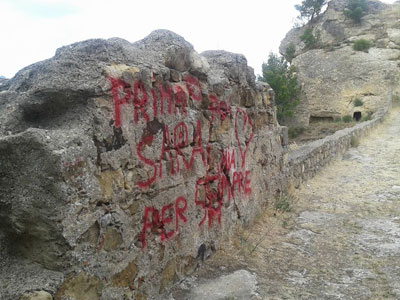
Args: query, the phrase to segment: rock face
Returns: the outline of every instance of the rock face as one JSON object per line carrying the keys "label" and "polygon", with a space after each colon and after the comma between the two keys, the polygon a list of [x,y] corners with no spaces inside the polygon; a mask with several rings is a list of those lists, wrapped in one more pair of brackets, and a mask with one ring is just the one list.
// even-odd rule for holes
{"label": "rock face", "polygon": [[[307,126],[310,121],[330,120],[347,115],[353,116],[355,112],[360,112],[362,116],[376,112],[379,108],[384,106],[388,93],[400,94],[399,80],[400,76],[400,21],[400,4],[387,5],[377,1],[368,1],[369,10],[367,15],[362,18],[361,24],[355,24],[352,20],[345,17],[343,11],[347,4],[347,0],[333,0],[329,2],[327,10],[312,23],[290,31],[282,42],[279,50],[283,55],[290,42],[296,45],[296,58],[292,61],[298,70],[298,77],[303,86],[302,103],[295,114],[297,118],[294,123],[301,126]],[[307,49],[299,38],[307,28],[312,28],[315,36],[320,36],[316,49]],[[353,50],[353,43],[359,39],[365,39],[371,42],[372,46],[368,52],[357,51]],[[362,100],[364,104],[357,107],[353,103],[357,98]]]}
{"label": "rock face", "polygon": [[45,290],[57,299],[143,299],[157,297],[177,280],[191,272],[218,247],[220,241],[234,233],[238,227],[247,225],[285,186],[286,166],[284,158],[287,141],[286,129],[277,124],[272,92],[266,84],[255,83],[255,75],[243,56],[221,51],[209,51],[200,55],[181,37],[169,31],[160,30],[133,44],[121,39],[90,40],[59,48],[53,58],[27,67],[16,74],[14,78],[0,82],[0,261],[0,299],[15,299],[38,290]]}

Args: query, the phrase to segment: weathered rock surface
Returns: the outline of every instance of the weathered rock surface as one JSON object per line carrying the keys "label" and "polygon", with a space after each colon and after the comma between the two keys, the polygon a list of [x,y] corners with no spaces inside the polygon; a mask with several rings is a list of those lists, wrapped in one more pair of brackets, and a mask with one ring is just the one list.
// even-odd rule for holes
{"label": "weathered rock surface", "polygon": [[48,292],[42,291],[35,291],[37,292],[28,293],[23,295],[20,299],[21,300],[53,300],[53,297]]}
{"label": "weathered rock surface", "polygon": [[[369,11],[367,15],[362,18],[361,24],[355,24],[352,20],[345,17],[343,11],[346,6],[347,0],[331,0],[329,4],[327,10],[312,23],[290,31],[282,42],[279,50],[283,54],[290,43],[296,44],[296,58],[292,61],[298,70],[297,75],[303,87],[302,102],[296,114],[296,121],[297,125],[307,126],[309,122],[321,119],[333,119],[347,115],[353,116],[355,112],[361,112],[362,116],[375,112],[384,105],[388,93],[400,94],[399,80],[400,76],[400,44],[398,39],[400,32],[400,3],[389,5],[373,0],[368,1]],[[308,50],[299,38],[307,28],[313,28],[314,35],[321,35],[316,49]],[[370,41],[372,45],[368,52],[354,51],[352,47],[354,42],[359,39],[365,39]],[[354,107],[354,101],[357,97],[364,102],[364,106]]]}
{"label": "weathered rock surface", "polygon": [[257,283],[256,276],[252,274],[246,270],[237,270],[231,274],[225,275],[219,278],[215,279],[211,279],[206,282],[200,284],[193,289],[187,299],[198,300],[208,299],[211,300],[236,299],[252,299],[256,294],[256,289]]}
{"label": "weathered rock surface", "polygon": [[57,299],[137,299],[156,298],[170,287],[172,283],[190,273],[215,250],[222,238],[229,236],[241,226],[246,226],[285,186],[285,148],[287,141],[286,130],[277,124],[272,93],[267,85],[255,83],[255,77],[243,56],[221,51],[209,51],[200,55],[181,37],[169,31],[160,30],[133,44],[121,39],[90,40],[59,48],[53,58],[23,68],[14,78],[0,82],[0,299],[18,299],[24,294],[44,289]]}

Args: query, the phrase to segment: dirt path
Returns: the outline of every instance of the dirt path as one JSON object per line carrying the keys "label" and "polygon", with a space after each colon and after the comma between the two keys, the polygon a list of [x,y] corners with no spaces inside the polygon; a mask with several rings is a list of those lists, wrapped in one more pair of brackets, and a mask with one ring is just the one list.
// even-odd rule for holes
{"label": "dirt path", "polygon": [[[400,299],[400,109],[394,109],[384,122],[355,148],[351,148],[340,161],[333,163],[297,191],[290,212],[279,213],[274,218],[272,210],[263,215],[250,230],[242,232],[229,244],[224,245],[220,252],[209,260],[196,276],[184,282],[170,295],[170,299],[354,299]],[[211,285],[222,280],[221,285],[227,285],[225,281],[238,270],[249,271],[246,278],[254,277],[257,284],[251,292],[247,290],[247,296],[233,292],[231,287],[215,296],[196,294],[201,290],[207,291]]]}

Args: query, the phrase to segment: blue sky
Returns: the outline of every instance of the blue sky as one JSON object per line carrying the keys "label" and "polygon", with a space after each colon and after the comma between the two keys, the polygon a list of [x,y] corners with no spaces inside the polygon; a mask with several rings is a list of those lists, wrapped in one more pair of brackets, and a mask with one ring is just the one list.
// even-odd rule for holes
{"label": "blue sky", "polygon": [[10,78],[20,69],[30,64],[53,56],[57,48],[79,41],[91,38],[101,38],[120,37],[134,43],[156,29],[169,29],[179,34],[192,44],[198,52],[219,49],[244,54],[257,75],[261,72],[261,63],[267,60],[269,51],[277,52],[279,44],[287,32],[292,28],[297,12],[293,7],[302,0],[205,0],[199,1],[179,0],[48,0],[0,0],[0,12],[2,44],[0,48],[0,74]]}

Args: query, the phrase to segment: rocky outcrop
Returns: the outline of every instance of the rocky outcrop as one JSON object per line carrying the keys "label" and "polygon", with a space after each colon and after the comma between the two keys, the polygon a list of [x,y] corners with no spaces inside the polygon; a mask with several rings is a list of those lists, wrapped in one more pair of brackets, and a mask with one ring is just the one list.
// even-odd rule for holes
{"label": "rocky outcrop", "polygon": [[[388,5],[374,0],[368,1],[369,10],[367,15],[362,18],[361,24],[356,24],[350,19],[346,18],[343,12],[347,4],[347,0],[333,0],[329,2],[327,10],[313,22],[302,27],[291,30],[282,42],[279,50],[283,54],[290,43],[296,44],[296,58],[292,61],[298,70],[297,75],[303,87],[302,100],[303,104],[299,106],[296,116],[296,125],[307,126],[310,120],[327,119],[333,120],[338,117],[349,115],[353,116],[358,111],[363,117],[369,113],[374,113],[380,108],[384,106],[388,91],[392,89],[394,94],[400,93],[399,81],[400,75],[400,25],[399,21],[400,9],[399,3]],[[320,37],[315,49],[307,49],[299,38],[307,28],[312,28],[314,35]],[[367,52],[353,50],[353,43],[359,39],[365,39],[371,42],[372,46]],[[353,102],[358,98],[362,100],[363,105],[356,107]]]}
{"label": "rocky outcrop", "polygon": [[160,30],[133,44],[121,39],[90,40],[59,48],[53,58],[28,66],[11,79],[0,83],[0,253],[0,299],[36,298],[35,291],[61,299],[143,299],[160,296],[174,282],[190,273],[218,247],[221,240],[234,234],[239,227],[248,225],[261,209],[284,189],[286,176],[285,152],[287,141],[286,129],[277,124],[272,91],[267,85],[255,82],[254,73],[243,56],[222,51],[209,51],[200,55],[181,37],[169,31]]}

